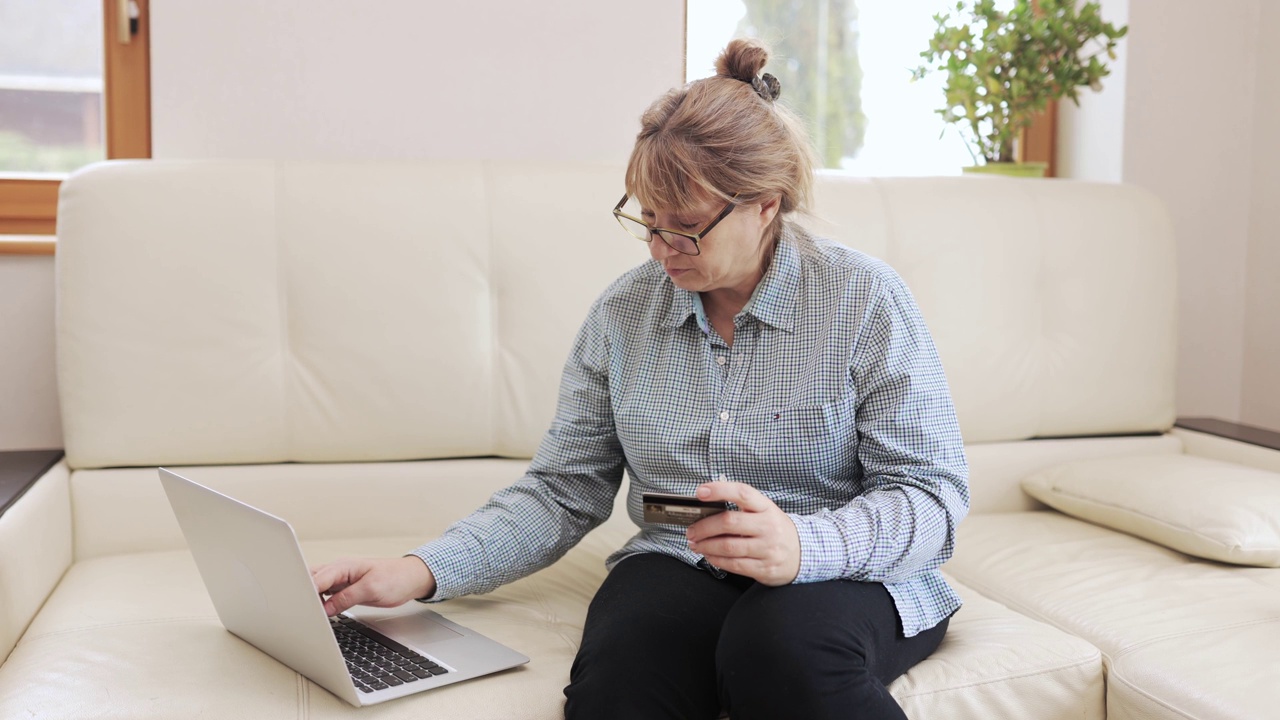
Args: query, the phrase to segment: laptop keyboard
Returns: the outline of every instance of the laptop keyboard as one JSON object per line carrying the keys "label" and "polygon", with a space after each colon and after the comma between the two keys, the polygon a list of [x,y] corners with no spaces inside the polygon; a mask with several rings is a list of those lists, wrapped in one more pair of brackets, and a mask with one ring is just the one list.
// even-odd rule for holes
{"label": "laptop keyboard", "polygon": [[355,685],[361,692],[368,693],[445,674],[449,671],[431,659],[390,639],[368,626],[348,617],[342,615],[330,618],[330,623]]}

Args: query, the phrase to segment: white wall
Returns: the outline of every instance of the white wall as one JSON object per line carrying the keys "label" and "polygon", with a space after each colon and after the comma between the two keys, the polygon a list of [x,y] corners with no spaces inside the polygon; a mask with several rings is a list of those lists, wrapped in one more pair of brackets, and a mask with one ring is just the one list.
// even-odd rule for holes
{"label": "white wall", "polygon": [[620,164],[626,161],[644,107],[661,93],[683,82],[683,0],[608,2],[569,0],[458,2],[314,0],[153,0],[152,73],[153,148],[155,157],[348,159],[353,158],[503,158]]}
{"label": "white wall", "polygon": [[0,451],[62,448],[60,417],[56,393],[54,355],[54,259],[46,256],[0,256]]}
{"label": "white wall", "polygon": [[[1245,317],[1244,370],[1241,419],[1245,423],[1280,430],[1280,132],[1275,131],[1280,123],[1280,62],[1270,55],[1257,64],[1256,101],[1253,117],[1253,131],[1249,151],[1253,164],[1249,242],[1246,260],[1247,287]],[[1271,48],[1273,38],[1280,36],[1280,1],[1263,0],[1258,26],[1259,48]]]}
{"label": "white wall", "polygon": [[1080,109],[1066,104],[1060,114],[1059,152],[1065,177],[1129,183],[1145,187],[1162,198],[1172,214],[1179,259],[1179,344],[1177,402],[1180,416],[1208,415],[1280,428],[1280,392],[1274,370],[1280,360],[1280,325],[1273,320],[1280,306],[1276,293],[1277,259],[1274,198],[1280,187],[1276,174],[1277,139],[1266,130],[1274,121],[1280,85],[1275,62],[1261,55],[1268,29],[1280,30],[1274,0],[1219,0],[1210,11],[1194,0],[1102,0],[1104,17],[1131,25],[1129,35],[1121,42],[1120,55],[1102,93],[1083,98]]}
{"label": "white wall", "polygon": [[1244,362],[1245,265],[1251,203],[1254,100],[1259,54],[1258,22],[1261,0],[1218,0],[1211,11],[1193,0],[1131,0],[1129,50],[1125,135],[1124,180],[1150,189],[1165,199],[1172,216],[1178,243],[1180,340],[1177,395],[1180,414],[1240,418]]}

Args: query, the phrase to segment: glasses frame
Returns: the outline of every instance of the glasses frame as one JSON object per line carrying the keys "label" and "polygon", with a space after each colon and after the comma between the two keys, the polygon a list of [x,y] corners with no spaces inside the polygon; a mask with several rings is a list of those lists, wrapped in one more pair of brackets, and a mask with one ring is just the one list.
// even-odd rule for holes
{"label": "glasses frame", "polygon": [[[647,243],[651,242],[655,233],[670,248],[682,254],[695,256],[701,253],[700,240],[706,236],[712,229],[736,208],[737,192],[733,195],[728,203],[719,214],[697,233],[690,233],[672,229],[655,227],[643,220],[622,212],[622,208],[631,196],[625,193],[612,211],[615,218],[628,235]],[[686,238],[692,242],[696,252],[688,253],[681,250],[673,245],[660,233],[668,233]],[[624,218],[631,221],[649,228],[649,235],[645,238],[640,238],[633,233],[622,222]]]}

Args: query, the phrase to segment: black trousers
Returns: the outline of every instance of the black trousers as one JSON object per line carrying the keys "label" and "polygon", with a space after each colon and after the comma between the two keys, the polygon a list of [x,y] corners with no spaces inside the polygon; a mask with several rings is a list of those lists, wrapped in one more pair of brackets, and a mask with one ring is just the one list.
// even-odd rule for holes
{"label": "black trousers", "polygon": [[572,667],[565,712],[569,720],[678,718],[682,720],[715,719],[726,710],[734,720],[759,718],[860,719],[906,717],[885,686],[933,652],[944,636],[948,621],[911,638],[904,638],[892,598],[882,584],[839,581],[769,587],[735,574],[719,580],[708,572],[658,553],[627,557],[611,571],[590,605],[580,649]]}

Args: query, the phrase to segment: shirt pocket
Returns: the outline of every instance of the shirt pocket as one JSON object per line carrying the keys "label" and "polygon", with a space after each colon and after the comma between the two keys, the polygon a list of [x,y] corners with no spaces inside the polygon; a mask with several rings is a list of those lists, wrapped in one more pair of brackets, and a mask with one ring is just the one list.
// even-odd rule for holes
{"label": "shirt pocket", "polygon": [[816,481],[828,486],[835,479],[848,478],[856,472],[857,440],[854,419],[854,399],[850,395],[825,404],[775,408],[761,408],[749,411],[744,431],[743,456],[751,459],[755,476],[782,483],[776,490],[796,490],[795,482]]}

